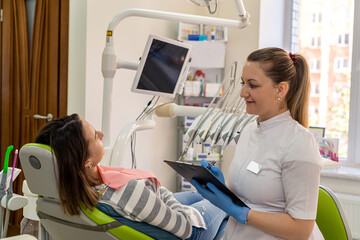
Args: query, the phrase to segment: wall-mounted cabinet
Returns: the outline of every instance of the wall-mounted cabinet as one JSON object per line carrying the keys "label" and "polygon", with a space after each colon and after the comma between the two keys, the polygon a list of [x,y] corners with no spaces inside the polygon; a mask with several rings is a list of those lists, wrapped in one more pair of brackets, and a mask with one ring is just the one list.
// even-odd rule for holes
{"label": "wall-mounted cabinet", "polygon": [[[213,97],[220,86],[224,76],[225,58],[227,35],[227,27],[222,27],[210,26],[198,24],[181,23],[180,21],[178,31],[178,40],[184,42],[193,46],[191,54],[191,61],[189,73],[185,86],[184,93],[184,97]],[[199,39],[197,40],[188,40],[190,39]],[[204,36],[202,37],[193,37],[196,36]]]}

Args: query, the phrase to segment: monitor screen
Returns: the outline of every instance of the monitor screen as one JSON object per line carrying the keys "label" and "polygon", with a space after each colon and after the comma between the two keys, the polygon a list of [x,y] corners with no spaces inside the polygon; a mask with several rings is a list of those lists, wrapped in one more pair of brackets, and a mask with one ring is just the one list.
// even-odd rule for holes
{"label": "monitor screen", "polygon": [[180,81],[184,76],[184,72],[189,60],[189,54],[191,50],[191,46],[178,42],[174,40],[152,35],[150,35],[149,39],[140,62],[135,79],[133,84],[132,91],[136,92],[162,96],[173,97],[175,96]]}

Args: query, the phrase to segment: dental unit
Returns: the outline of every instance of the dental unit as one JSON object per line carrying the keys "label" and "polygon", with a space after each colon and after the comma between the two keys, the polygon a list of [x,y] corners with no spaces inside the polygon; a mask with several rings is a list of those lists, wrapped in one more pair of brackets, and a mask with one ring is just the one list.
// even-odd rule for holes
{"label": "dental unit", "polygon": [[[160,117],[190,116],[197,117],[187,133],[188,143],[181,155],[185,155],[190,145],[196,142],[210,143],[214,138],[212,133],[213,129],[219,129],[216,138],[220,137],[216,144],[224,143],[219,140],[225,137],[225,141],[231,144],[241,131],[240,127],[245,125],[249,118],[243,112],[243,103],[238,98],[230,100],[236,84],[236,62],[231,65],[230,71],[226,72],[222,81],[208,108],[202,107],[196,107],[180,106],[172,102],[168,103],[158,103],[160,96],[173,97],[182,91],[185,79],[190,67],[190,60],[191,46],[184,43],[154,35],[150,35],[143,54],[139,63],[134,63],[123,60],[116,54],[114,32],[121,21],[129,17],[139,17],[165,20],[178,22],[204,24],[211,26],[228,27],[240,29],[249,26],[249,15],[245,10],[242,0],[234,0],[240,20],[235,20],[178,13],[143,9],[127,9],[114,16],[107,28],[106,35],[106,41],[102,56],[101,68],[104,80],[101,130],[104,134],[103,143],[105,148],[104,165],[119,166],[122,162],[129,139],[134,138],[136,132],[154,128],[156,124],[152,118],[154,114]],[[77,239],[81,236],[87,239],[152,239],[142,234],[141,238],[135,237],[134,228],[129,225],[118,222],[96,209],[93,212],[81,205],[82,212],[79,217],[71,218],[63,214],[58,203],[59,196],[56,185],[57,172],[53,171],[56,167],[56,160],[50,146],[28,143],[19,152],[20,160],[29,189],[37,195],[41,196],[36,200],[37,212],[41,223],[40,227],[41,239]],[[117,70],[123,68],[136,71],[135,81],[133,82],[132,91],[146,94],[141,84],[141,75],[145,68],[149,54],[158,42],[180,48],[183,54],[180,59],[184,59],[179,70],[178,82],[170,94],[166,93],[157,93],[157,89],[152,91],[153,97],[134,122],[127,123],[119,133],[113,145],[110,144],[110,123],[112,107],[112,91],[114,78]],[[17,210],[27,204],[27,198],[12,193],[12,182],[6,193],[5,181],[7,170],[7,161],[0,185],[1,215],[1,222],[3,218],[3,208],[10,210]],[[6,234],[8,224],[5,222],[4,233],[0,232],[0,236]],[[222,96],[219,95],[224,87],[225,83],[229,83]],[[15,154],[13,167],[15,167],[17,154]],[[8,221],[9,214],[7,210],[5,220]],[[8,148],[7,160],[12,149]],[[0,227],[2,231],[2,222]]]}
{"label": "dental unit", "polygon": [[[11,170],[11,176],[9,180],[8,176],[8,172],[9,168],[8,166],[10,154],[14,147],[11,144],[7,149],[5,156],[4,165],[1,178],[0,187],[0,201],[1,205],[0,210],[0,238],[6,237],[9,224],[10,211],[15,211],[22,208],[27,205],[28,199],[22,195],[14,194],[12,189],[13,187],[13,182],[17,175],[19,174],[20,170],[15,168],[15,166],[18,154],[18,150],[16,148],[13,164]],[[5,210],[5,220],[4,217],[4,208]]]}
{"label": "dental unit", "polygon": [[[147,110],[143,117],[137,121],[127,124],[120,132],[114,145],[110,147],[110,124],[112,104],[111,102],[113,82],[114,77],[117,69],[124,68],[139,71],[139,64],[125,61],[117,57],[115,50],[114,32],[119,23],[126,18],[134,16],[137,17],[160,19],[172,21],[180,21],[186,23],[193,23],[204,24],[212,26],[218,26],[236,28],[244,28],[249,25],[249,14],[247,13],[241,0],[235,0],[236,7],[240,20],[234,20],[194,15],[170,12],[142,9],[126,9],[115,16],[108,26],[106,36],[106,43],[102,57],[102,72],[104,79],[102,118],[102,125],[101,130],[105,135],[103,141],[106,150],[106,154],[104,158],[104,163],[111,165],[119,165],[122,161],[127,143],[134,133],[143,130],[155,128],[155,122],[149,118],[154,110]],[[197,112],[194,116],[198,116],[206,112],[206,116],[202,116],[202,121],[199,121],[200,125],[209,117],[212,112],[198,107],[196,110],[191,110]],[[181,78],[182,84],[185,79],[187,71],[189,68],[189,62],[186,62],[187,66],[184,67],[184,72],[181,73]],[[192,138],[193,138],[199,133],[196,129]],[[188,151],[185,148],[184,155]],[[179,87],[177,91],[183,88]],[[176,116],[182,116],[182,112],[181,114]]]}

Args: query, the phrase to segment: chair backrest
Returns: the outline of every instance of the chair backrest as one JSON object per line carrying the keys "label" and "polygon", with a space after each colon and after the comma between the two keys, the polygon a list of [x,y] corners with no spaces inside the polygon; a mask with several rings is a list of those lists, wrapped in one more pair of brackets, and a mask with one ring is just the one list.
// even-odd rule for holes
{"label": "chair backrest", "polygon": [[[71,216],[63,213],[59,200],[59,195],[57,187],[57,162],[52,150],[49,146],[41,144],[31,143],[25,145],[20,149],[19,156],[27,184],[32,193],[42,196],[37,201],[37,211],[42,225],[51,236],[53,240],[60,239],[85,239],[90,240],[105,239],[114,240],[119,239],[130,240],[132,239],[147,240],[153,239],[144,234],[126,226],[118,222],[95,208],[92,211],[81,206],[81,211],[80,216]],[[107,226],[104,231],[102,227],[99,232],[99,226]]]}
{"label": "chair backrest", "polygon": [[328,240],[352,240],[351,232],[344,213],[340,203],[335,194],[329,189],[323,186],[320,186],[319,191],[319,195],[317,213],[316,222],[325,239]]}
{"label": "chair backrest", "polygon": [[55,200],[59,200],[57,184],[56,178],[57,174],[56,158],[51,149],[50,146],[46,145],[33,143],[30,143],[25,145],[20,149],[19,156],[28,186],[32,193],[37,194],[46,198],[54,199]]}

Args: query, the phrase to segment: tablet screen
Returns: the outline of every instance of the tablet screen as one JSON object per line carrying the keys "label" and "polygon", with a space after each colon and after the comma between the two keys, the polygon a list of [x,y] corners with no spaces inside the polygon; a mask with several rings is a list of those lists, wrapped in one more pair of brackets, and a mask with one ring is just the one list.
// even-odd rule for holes
{"label": "tablet screen", "polygon": [[161,96],[174,97],[176,93],[179,81],[182,80],[183,74],[189,59],[190,48],[182,43],[169,39],[161,38],[157,36],[151,35],[146,46],[133,84],[132,91],[142,93]]}

